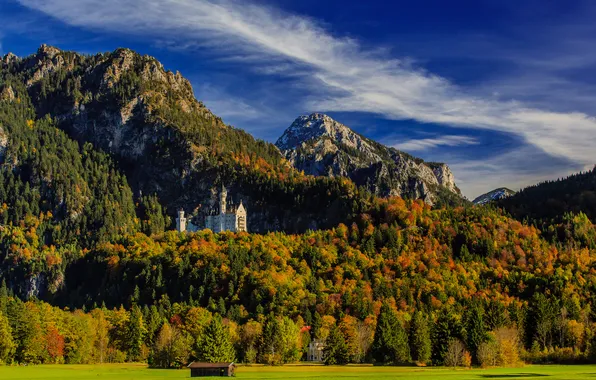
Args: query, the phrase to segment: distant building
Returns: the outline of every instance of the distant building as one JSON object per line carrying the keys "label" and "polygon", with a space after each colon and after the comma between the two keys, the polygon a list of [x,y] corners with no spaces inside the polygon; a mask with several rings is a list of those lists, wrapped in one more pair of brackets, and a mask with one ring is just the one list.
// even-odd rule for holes
{"label": "distant building", "polygon": [[182,209],[178,211],[178,216],[176,219],[176,230],[179,232],[195,232],[199,230],[199,227],[195,225],[189,220],[185,217],[185,213]]}
{"label": "distant building", "polygon": [[230,377],[235,375],[235,369],[236,367],[234,363],[209,363],[193,362],[187,366],[191,371],[191,377],[205,377],[209,376],[226,377]]}
{"label": "distant building", "polygon": [[309,361],[318,362],[322,362],[324,357],[323,356],[325,345],[321,339],[313,339],[315,340],[311,341],[308,347],[308,354],[307,360]]}
{"label": "distant building", "polygon": [[[219,208],[212,209],[205,218],[205,228],[211,229],[215,233],[226,231],[238,232],[241,231],[247,231],[247,213],[242,201],[237,207],[227,201],[227,192],[226,188],[222,186],[219,199]],[[179,210],[176,222],[176,227],[177,231],[182,232],[186,231],[193,232],[199,230],[198,226],[194,225],[186,218],[183,210]]]}
{"label": "distant building", "polygon": [[205,221],[205,227],[211,229],[214,233],[225,231],[239,232],[240,231],[247,231],[247,214],[242,202],[236,207],[232,204],[227,204],[227,192],[226,188],[222,186],[222,189],[220,194],[219,211],[213,210],[210,215],[207,215]]}

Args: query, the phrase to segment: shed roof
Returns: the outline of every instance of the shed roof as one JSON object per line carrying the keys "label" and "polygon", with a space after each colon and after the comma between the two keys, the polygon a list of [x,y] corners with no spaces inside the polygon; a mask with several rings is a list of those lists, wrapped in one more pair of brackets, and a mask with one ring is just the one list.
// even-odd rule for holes
{"label": "shed roof", "polygon": [[216,363],[198,362],[193,362],[188,365],[188,368],[228,368],[235,365],[233,362]]}

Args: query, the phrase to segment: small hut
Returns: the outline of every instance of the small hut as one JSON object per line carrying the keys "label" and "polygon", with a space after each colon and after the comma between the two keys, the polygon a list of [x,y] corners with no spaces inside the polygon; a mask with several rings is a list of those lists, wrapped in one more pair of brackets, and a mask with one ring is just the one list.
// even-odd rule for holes
{"label": "small hut", "polygon": [[211,363],[197,362],[193,362],[187,366],[191,371],[191,377],[205,377],[209,376],[230,377],[235,375],[235,367],[236,367],[234,363]]}

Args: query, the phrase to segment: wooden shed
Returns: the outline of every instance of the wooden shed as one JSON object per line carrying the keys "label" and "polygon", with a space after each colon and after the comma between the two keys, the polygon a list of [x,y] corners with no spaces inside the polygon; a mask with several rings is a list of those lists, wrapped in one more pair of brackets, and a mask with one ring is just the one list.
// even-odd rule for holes
{"label": "wooden shed", "polygon": [[211,363],[197,362],[193,362],[187,366],[191,371],[191,377],[204,377],[213,376],[226,377],[230,377],[235,375],[235,367],[236,367],[234,363]]}

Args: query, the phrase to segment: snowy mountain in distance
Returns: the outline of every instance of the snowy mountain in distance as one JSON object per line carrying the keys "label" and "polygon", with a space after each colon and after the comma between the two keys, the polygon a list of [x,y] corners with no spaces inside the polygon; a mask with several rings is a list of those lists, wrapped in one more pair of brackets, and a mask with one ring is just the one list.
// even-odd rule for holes
{"label": "snowy mountain in distance", "polygon": [[479,196],[472,201],[476,205],[482,205],[498,200],[503,199],[515,194],[516,192],[507,188],[503,187],[491,191]]}

